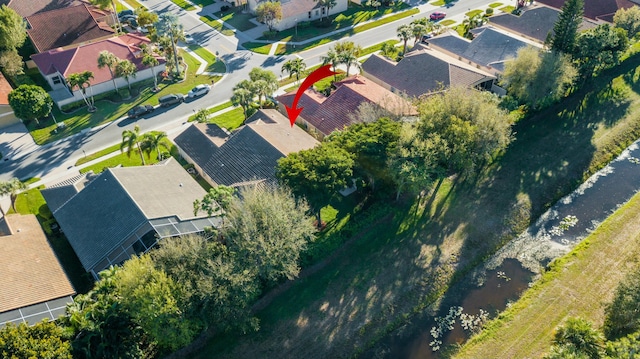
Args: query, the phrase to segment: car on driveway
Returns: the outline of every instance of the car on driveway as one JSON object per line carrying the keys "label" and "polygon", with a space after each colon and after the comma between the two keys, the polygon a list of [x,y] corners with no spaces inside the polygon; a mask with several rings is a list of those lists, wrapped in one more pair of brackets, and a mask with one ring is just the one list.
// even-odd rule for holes
{"label": "car on driveway", "polygon": [[129,16],[134,16],[135,14],[136,13],[132,10],[130,9],[126,9],[119,12],[118,13],[118,18],[121,19],[124,17]]}
{"label": "car on driveway", "polygon": [[430,15],[430,20],[435,21],[444,19],[446,17],[446,13],[442,12],[435,12]]}
{"label": "car on driveway", "polygon": [[194,44],[195,42],[195,41],[191,35],[187,33],[186,32],[184,36],[185,40],[185,43],[188,44]]}
{"label": "car on driveway", "polygon": [[150,105],[138,105],[131,109],[127,112],[129,118],[134,118],[150,113],[154,111],[154,107]]}
{"label": "car on driveway", "polygon": [[158,100],[161,107],[164,107],[183,102],[184,100],[184,95],[180,94],[169,94],[159,98]]}
{"label": "car on driveway", "polygon": [[205,84],[202,84],[198,85],[188,92],[187,97],[189,98],[193,98],[207,94],[210,90],[209,86]]}

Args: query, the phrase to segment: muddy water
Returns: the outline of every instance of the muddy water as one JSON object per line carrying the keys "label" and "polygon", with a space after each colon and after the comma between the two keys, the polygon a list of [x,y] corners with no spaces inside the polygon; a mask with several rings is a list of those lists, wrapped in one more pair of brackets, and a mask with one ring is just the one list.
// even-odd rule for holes
{"label": "muddy water", "polygon": [[[634,143],[606,167],[596,173],[571,194],[563,198],[544,214],[526,231],[505,246],[477,272],[484,272],[486,279],[481,287],[461,288],[451,288],[449,296],[456,299],[448,299],[441,305],[439,315],[444,317],[452,306],[461,306],[467,314],[478,314],[481,309],[489,312],[492,316],[505,308],[508,302],[517,300],[527,286],[533,275],[553,259],[563,255],[583,239],[611,214],[640,190],[640,140]],[[382,340],[376,348],[365,353],[364,357],[408,358],[439,358],[438,352],[434,352],[429,344],[434,340],[430,332],[435,323],[434,317],[424,314],[414,319],[414,323],[393,333]],[[461,343],[469,337],[457,320],[453,330],[443,335],[441,349],[450,344]],[[562,226],[563,220],[568,216],[575,216],[578,221],[568,228]]]}

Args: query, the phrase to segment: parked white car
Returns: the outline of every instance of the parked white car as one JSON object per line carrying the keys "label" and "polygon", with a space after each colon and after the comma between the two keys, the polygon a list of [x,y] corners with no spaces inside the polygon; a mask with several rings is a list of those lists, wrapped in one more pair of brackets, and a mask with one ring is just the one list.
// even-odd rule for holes
{"label": "parked white car", "polygon": [[198,85],[188,92],[187,97],[189,98],[193,98],[207,94],[210,90],[209,86],[205,84],[202,84]]}
{"label": "parked white car", "polygon": [[194,44],[195,42],[195,41],[191,35],[187,33],[186,32],[184,36],[185,40],[185,43],[188,44]]}

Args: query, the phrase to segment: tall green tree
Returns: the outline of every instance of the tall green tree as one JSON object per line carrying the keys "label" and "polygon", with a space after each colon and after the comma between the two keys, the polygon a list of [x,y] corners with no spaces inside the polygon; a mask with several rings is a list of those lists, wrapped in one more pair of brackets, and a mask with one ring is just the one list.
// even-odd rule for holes
{"label": "tall green tree", "polygon": [[115,67],[115,75],[118,77],[124,77],[127,82],[129,91],[131,91],[131,86],[130,79],[136,77],[137,69],[135,65],[130,61],[125,59],[118,62]]}
{"label": "tall green tree", "polygon": [[584,10],[584,0],[567,0],[562,7],[558,19],[554,25],[553,32],[550,39],[550,49],[572,56],[576,48],[576,44],[578,33],[578,29],[581,23]]}
{"label": "tall green tree", "polygon": [[[332,57],[334,52],[337,59],[337,64],[342,64],[346,65],[347,69],[346,75],[349,76],[350,67],[355,66],[360,69],[361,67],[358,61],[359,56],[362,51],[361,47],[353,42],[349,41],[337,42],[332,49],[328,51],[327,57],[322,61],[326,63],[331,63],[334,68],[335,73],[335,67],[334,60]],[[338,79],[334,75],[334,80]]]}
{"label": "tall green tree", "polygon": [[597,75],[602,70],[616,65],[620,62],[620,57],[626,50],[628,46],[628,40],[625,30],[618,28],[614,28],[607,24],[603,24],[585,31],[579,35],[575,52],[573,57],[577,65],[579,71],[582,78],[587,79]]}
{"label": "tall green tree", "polygon": [[24,65],[22,58],[14,48],[9,50],[0,51],[0,67],[6,76],[13,77],[24,73],[23,69]]}
{"label": "tall green tree", "polygon": [[616,27],[626,30],[629,38],[635,37],[640,31],[640,7],[634,6],[627,9],[621,8],[617,10],[614,16],[613,21]]}
{"label": "tall green tree", "polygon": [[51,112],[53,105],[53,101],[51,97],[42,87],[35,85],[21,85],[9,93],[8,98],[9,104],[14,113],[17,117],[26,121],[34,121],[39,125],[39,119],[48,116]]}
{"label": "tall green tree", "polygon": [[121,61],[117,56],[110,52],[106,50],[99,52],[98,63],[98,68],[102,68],[107,67],[110,73],[115,90],[118,92],[118,88],[114,74],[115,69],[116,65]]}
{"label": "tall green tree", "polygon": [[354,160],[352,155],[340,147],[328,144],[324,144],[314,148],[294,153],[279,160],[276,170],[276,176],[280,181],[291,189],[296,196],[306,198],[316,215],[318,228],[322,227],[320,210],[329,204],[330,199],[339,191],[350,185],[353,174]]}
{"label": "tall green tree", "polygon": [[574,353],[580,357],[585,356],[590,359],[598,359],[602,357],[602,352],[604,339],[601,334],[597,330],[593,328],[591,323],[581,318],[569,318],[563,325],[557,328],[554,334],[554,346],[564,348],[559,350],[559,352]]}
{"label": "tall green tree", "polygon": [[157,33],[162,36],[166,36],[170,38],[170,43],[173,54],[173,58],[175,62],[176,76],[179,77],[181,76],[181,72],[179,63],[178,59],[177,46],[177,42],[184,39],[184,32],[183,27],[180,23],[177,15],[170,13],[163,13],[159,18],[159,20],[156,24]]}
{"label": "tall green tree", "polygon": [[412,26],[408,24],[404,24],[399,26],[396,31],[397,33],[398,38],[403,42],[403,55],[406,54],[407,50],[407,42],[413,37],[413,33]]}
{"label": "tall green tree", "polygon": [[144,158],[142,149],[140,145],[141,138],[140,129],[138,125],[136,125],[133,130],[124,130],[122,133],[122,141],[120,147],[120,151],[123,152],[125,147],[127,148],[127,152],[126,152],[129,157],[131,156],[131,152],[136,148],[138,151],[143,165],[146,165]]}
{"label": "tall green tree", "polygon": [[228,213],[228,219],[229,225],[223,227],[222,231],[230,249],[242,266],[248,270],[255,271],[259,279],[266,283],[274,283],[283,278],[292,279],[299,274],[299,255],[313,237],[314,229],[311,219],[304,214],[309,210],[304,201],[297,201],[289,191],[279,188],[264,188],[252,187],[242,191],[240,198],[233,197]]}
{"label": "tall green tree", "polygon": [[295,58],[287,61],[282,65],[282,72],[286,72],[289,73],[289,79],[294,75],[296,76],[296,81],[300,81],[300,75],[304,75],[306,69],[306,65],[303,59],[299,58]]}
{"label": "tall green tree", "polygon": [[155,24],[159,19],[158,15],[155,12],[149,11],[145,8],[140,8],[136,10],[137,17],[138,15],[137,21],[140,26],[149,29],[151,29],[153,24]]}
{"label": "tall green tree", "polygon": [[248,117],[248,112],[253,102],[255,95],[254,88],[251,82],[247,80],[243,80],[234,86],[231,101],[234,106],[241,106],[243,110],[245,121]]}
{"label": "tall green tree", "polygon": [[640,308],[640,269],[636,269],[627,275],[620,283],[616,289],[612,302],[606,305],[605,310],[605,319],[603,327],[604,333],[608,339],[612,339],[619,338],[632,333],[640,331],[640,311],[637,309]]}
{"label": "tall green tree", "polygon": [[278,80],[276,75],[272,71],[266,70],[256,67],[251,70],[249,74],[250,80],[254,89],[255,93],[258,97],[259,102],[262,103],[262,97],[273,96],[273,94],[278,88]]}
{"label": "tall green tree", "polygon": [[199,212],[204,211],[209,216],[213,216],[214,214],[224,216],[232,201],[235,190],[233,187],[222,185],[217,185],[219,186],[212,187],[202,200],[195,200],[193,204],[194,206],[194,215],[198,215]]}
{"label": "tall green tree", "polygon": [[22,17],[12,9],[3,4],[0,8],[0,50],[14,50],[21,47],[26,39],[26,23]]}
{"label": "tall green tree", "polygon": [[425,25],[421,23],[414,23],[412,22],[410,26],[411,26],[412,33],[414,37],[414,45],[416,44],[421,40],[423,35],[424,35],[429,31],[427,25]]}
{"label": "tall green tree", "polygon": [[542,52],[533,47],[524,47],[518,50],[516,58],[505,62],[505,69],[500,83],[507,88],[509,94],[533,109],[539,109],[545,107],[561,98],[577,76],[577,72],[573,66],[568,56],[554,51]]}
{"label": "tall green tree", "polygon": [[256,8],[256,15],[258,21],[266,24],[269,31],[274,31],[275,26],[282,18],[282,7],[280,1],[265,1],[260,3]]}
{"label": "tall green tree", "polygon": [[89,110],[90,111],[95,110],[93,94],[89,99],[86,94],[86,89],[91,86],[90,81],[95,77],[91,71],[85,71],[78,73],[73,73],[68,76],[67,79],[69,86],[73,91],[76,87],[79,89],[83,99]]}
{"label": "tall green tree", "polygon": [[321,57],[322,63],[324,65],[330,64],[332,66],[332,70],[334,73],[334,81],[337,81],[337,66],[339,66],[341,62],[340,56],[339,56],[338,52],[334,49],[330,49],[327,53],[326,55]]}
{"label": "tall green tree", "polygon": [[398,50],[393,43],[389,42],[384,42],[381,48],[381,54],[384,56],[395,60],[398,52]]}
{"label": "tall green tree", "polygon": [[71,344],[64,334],[63,329],[53,322],[45,321],[38,322],[31,326],[23,323],[16,326],[11,323],[0,329],[0,352],[3,358],[18,359],[43,358],[72,359]]}
{"label": "tall green tree", "polygon": [[116,31],[118,32],[122,32],[122,26],[117,15],[117,9],[116,4],[114,0],[89,0],[91,4],[92,4],[99,7],[100,9],[105,10],[110,6],[111,6],[111,14],[115,24],[116,22]]}
{"label": "tall green tree", "polygon": [[[10,195],[11,209],[17,213],[15,206],[16,200],[19,193],[20,192],[27,189],[27,185],[22,182],[16,178],[4,182],[0,182],[0,197],[7,195]],[[0,210],[4,218],[5,213],[0,205]]]}
{"label": "tall green tree", "polygon": [[159,247],[150,253],[157,268],[167,273],[176,283],[180,283],[184,289],[184,301],[187,305],[182,307],[186,316],[192,320],[201,319],[205,327],[217,329],[221,331],[234,328],[244,331],[257,329],[257,320],[251,316],[251,306],[260,292],[255,272],[244,268],[236,259],[235,255],[229,251],[228,247],[217,240],[208,240],[198,235],[190,235],[177,238],[168,238],[159,243]]}
{"label": "tall green tree", "polygon": [[157,81],[157,76],[155,70],[155,66],[159,65],[159,61],[151,54],[144,54],[142,59],[142,63],[146,66],[150,68],[151,68],[154,82],[154,90],[158,90]]}
{"label": "tall green tree", "polygon": [[166,144],[164,143],[163,139],[167,138],[166,132],[158,131],[153,132],[148,132],[143,134],[140,141],[140,146],[145,154],[146,153],[148,158],[150,158],[150,154],[155,150],[158,156],[158,160],[164,160],[163,155],[159,148],[162,148],[168,151],[170,150]]}

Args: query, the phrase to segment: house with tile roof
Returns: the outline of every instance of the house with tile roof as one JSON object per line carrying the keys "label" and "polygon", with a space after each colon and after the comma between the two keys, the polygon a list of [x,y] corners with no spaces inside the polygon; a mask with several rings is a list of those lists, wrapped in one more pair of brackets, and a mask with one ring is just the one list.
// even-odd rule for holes
{"label": "house with tile roof", "polygon": [[164,238],[202,232],[207,227],[218,227],[222,221],[217,217],[208,217],[204,212],[194,216],[193,202],[204,197],[206,192],[174,159],[170,158],[158,164],[150,166],[110,168],[91,179],[83,177],[69,183],[65,183],[42,190],[42,194],[84,268],[96,278],[99,272],[113,265],[119,265],[135,254],[144,253]]}
{"label": "house with tile roof", "polygon": [[[294,27],[298,23],[318,20],[322,18],[340,13],[347,10],[348,6],[348,0],[336,0],[335,6],[329,9],[322,7],[320,3],[316,0],[280,0],[282,12],[282,18],[275,26],[276,31],[280,31]],[[250,11],[255,14],[256,8],[262,2],[271,0],[248,0],[248,6]]]}
{"label": "house with tile roof", "polygon": [[297,126],[291,126],[289,120],[277,111],[272,109],[261,109],[245,121],[245,125],[232,132],[222,129],[214,124],[194,123],[174,139],[182,157],[194,165],[197,172],[213,186],[222,185],[234,187],[239,187],[261,183],[276,184],[275,171],[277,161],[290,153],[312,148],[318,145],[318,141]]}
{"label": "house with tile roof", "polygon": [[0,5],[6,5],[24,18],[25,18],[38,13],[84,4],[88,4],[90,2],[83,0],[0,0]]}
{"label": "house with tile roof", "polygon": [[417,97],[442,91],[451,86],[457,86],[470,87],[488,90],[492,88],[496,76],[482,69],[477,65],[473,65],[435,50],[423,44],[419,44],[400,61],[396,62],[383,56],[374,54],[362,64],[363,75],[394,93],[403,93],[410,97]]}
{"label": "house with tile roof", "polygon": [[0,128],[6,127],[15,124],[19,123],[21,121],[14,114],[12,109],[9,104],[8,99],[8,94],[13,90],[11,86],[4,76],[0,72]]}
{"label": "house with tile roof", "polygon": [[467,61],[468,64],[479,66],[484,70],[496,74],[504,71],[504,65],[505,61],[516,57],[519,49],[527,46],[542,47],[539,43],[518,38],[503,31],[490,26],[484,26],[471,30],[475,37],[471,40],[462,37],[454,30],[427,40],[424,42],[430,47],[460,60]]}
{"label": "house with tile roof", "polygon": [[[411,116],[416,114],[416,110],[409,101],[394,93],[388,89],[365,77],[356,75],[335,83],[336,89],[327,97],[311,89],[306,90],[300,98],[298,106],[304,108],[296,122],[316,137],[321,138],[336,130],[341,130],[355,122],[350,115],[355,112],[362,103],[366,102],[378,105],[399,116]],[[281,95],[277,99],[280,103],[280,110],[285,113],[284,105],[291,107],[296,94],[292,92]]]}
{"label": "house with tile roof", "polygon": [[[635,2],[630,0],[584,0],[584,17],[597,21],[603,21],[611,23],[613,22],[613,17],[616,11],[620,9],[627,9],[632,7],[640,2],[636,0]],[[565,0],[537,0],[537,2],[554,8],[560,10],[564,4]]]}
{"label": "house with tile roof", "polygon": [[8,323],[18,324],[23,323],[35,324],[45,318],[53,321],[65,313],[66,305],[72,302],[75,291],[51,247],[35,215],[23,215],[13,214],[0,219],[0,277],[0,329]]}
{"label": "house with tile roof", "polygon": [[[505,30],[519,35],[525,38],[533,40],[541,44],[544,43],[547,37],[553,30],[554,25],[558,18],[560,11],[546,6],[536,5],[525,7],[519,16],[507,13],[491,16],[490,21],[491,25],[497,28]],[[597,24],[590,20],[584,18],[579,28],[580,31],[595,27]]]}
{"label": "house with tile roof", "polygon": [[63,48],[73,45],[77,45],[106,39],[113,36],[115,32],[107,22],[107,18],[110,18],[109,13],[96,7],[85,4],[67,7],[39,13],[26,17],[27,25],[27,33],[36,51],[40,53],[52,49]]}
{"label": "house with tile roof", "polygon": [[[148,45],[152,42],[148,38],[136,34],[131,33],[112,37],[107,39],[66,49],[54,49],[30,56],[53,90],[49,93],[56,104],[60,107],[64,105],[83,100],[79,89],[73,91],[68,87],[67,78],[70,74],[82,72],[87,70],[92,72],[94,76],[90,81],[90,87],[86,90],[88,94],[98,95],[115,89],[109,68],[98,68],[98,58],[101,51],[109,51],[120,59],[131,61],[138,70],[135,78],[129,78],[132,83],[152,78],[154,73],[157,75],[165,69],[166,62],[164,58],[157,57],[159,64],[153,68],[147,67],[142,63],[142,52],[141,45]],[[119,89],[128,85],[124,78],[116,78],[115,82]]]}

